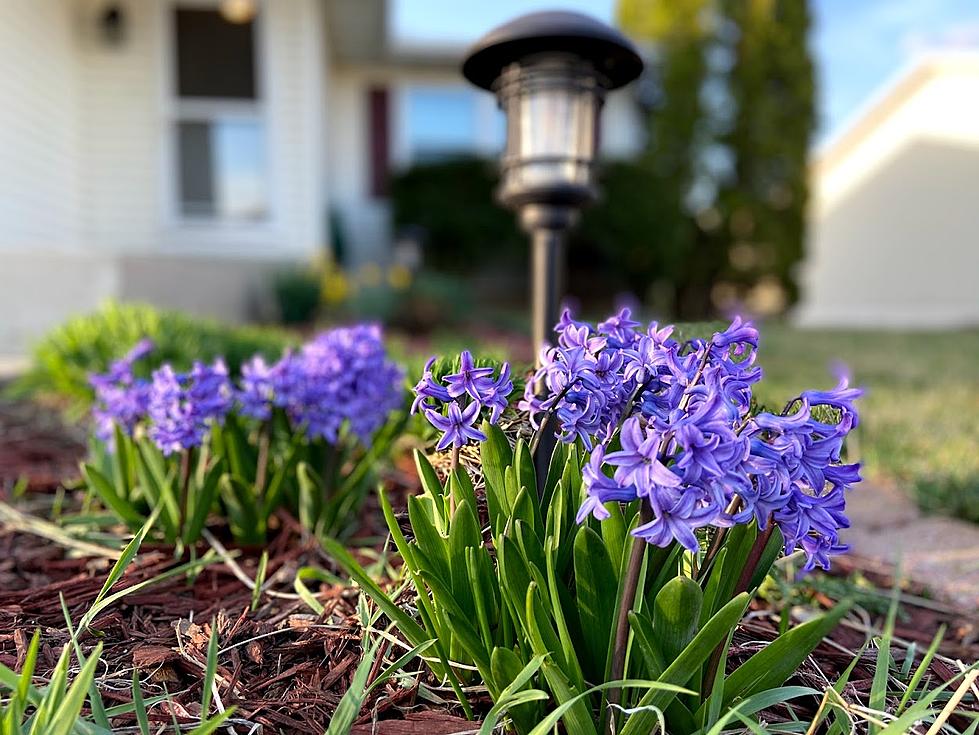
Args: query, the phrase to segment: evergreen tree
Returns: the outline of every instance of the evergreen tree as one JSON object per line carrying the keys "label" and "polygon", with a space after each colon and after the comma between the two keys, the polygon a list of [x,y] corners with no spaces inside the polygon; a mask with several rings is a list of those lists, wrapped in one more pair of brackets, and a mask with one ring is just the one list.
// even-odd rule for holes
{"label": "evergreen tree", "polygon": [[606,173],[604,185],[608,203],[587,216],[586,233],[626,275],[632,290],[648,298],[650,285],[665,282],[675,286],[664,305],[683,318],[699,318],[744,303],[755,310],[771,311],[790,303],[797,297],[793,271],[801,258],[807,193],[807,154],[814,123],[812,64],[807,42],[810,21],[807,0],[619,0],[619,24],[651,52],[646,81],[647,141],[644,153],[635,163],[613,165]]}

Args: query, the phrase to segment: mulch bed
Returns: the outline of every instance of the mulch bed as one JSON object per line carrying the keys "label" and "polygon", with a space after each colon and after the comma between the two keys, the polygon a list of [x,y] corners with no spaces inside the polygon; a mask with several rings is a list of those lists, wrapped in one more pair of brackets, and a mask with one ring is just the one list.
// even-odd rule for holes
{"label": "mulch bed", "polygon": [[[102,640],[104,662],[96,678],[107,706],[129,702],[133,668],[139,669],[145,697],[168,694],[170,699],[152,707],[149,715],[155,723],[197,723],[211,623],[216,626],[221,654],[217,680],[221,707],[237,707],[232,725],[237,733],[257,732],[322,733],[359,664],[364,633],[357,611],[358,591],[338,585],[310,586],[325,610],[318,616],[294,593],[293,581],[299,568],[310,565],[331,569],[331,563],[291,517],[279,514],[280,529],[269,545],[268,586],[254,612],[251,592],[227,563],[210,564],[191,581],[182,576],[130,594],[95,619],[82,642],[86,651]],[[19,670],[33,630],[40,628],[43,637],[37,672],[43,678],[54,665],[68,639],[59,594],[75,623],[89,609],[112,564],[111,559],[79,555],[44,539],[7,527],[0,529],[0,663]],[[22,475],[32,478],[28,487],[39,494],[57,488],[60,478],[73,476],[84,448],[76,435],[34,408],[5,402],[0,408],[0,499]],[[474,732],[475,726],[463,719],[450,691],[441,688],[416,662],[417,675],[382,684],[371,695],[353,732],[398,735]],[[925,601],[904,606],[894,635],[903,642],[917,642],[919,658],[940,625],[949,626],[941,658],[930,668],[933,681],[947,681],[959,673],[954,661],[979,661],[976,614]],[[823,642],[793,681],[822,691],[847,667],[881,622],[879,612],[851,619]],[[729,666],[741,662],[778,633],[775,613],[757,604],[735,635]],[[152,578],[177,564],[170,547],[146,545],[113,592]],[[843,694],[848,701],[867,703],[877,649],[868,645]],[[884,589],[891,585],[890,570],[845,557],[837,566],[837,574],[860,573]],[[375,505],[365,509],[363,537],[384,538],[384,527]],[[234,563],[250,578],[255,578],[260,549],[243,549]],[[405,464],[389,481],[401,492],[413,491],[411,468]],[[402,651],[388,646],[372,671],[371,680]],[[797,716],[812,715],[819,703],[812,698],[796,700]],[[485,712],[490,704],[485,696],[474,701],[476,712]],[[116,727],[135,725],[134,717],[119,717]],[[772,719],[785,719],[785,708],[771,713]],[[816,594],[817,601],[828,607],[834,601]]]}

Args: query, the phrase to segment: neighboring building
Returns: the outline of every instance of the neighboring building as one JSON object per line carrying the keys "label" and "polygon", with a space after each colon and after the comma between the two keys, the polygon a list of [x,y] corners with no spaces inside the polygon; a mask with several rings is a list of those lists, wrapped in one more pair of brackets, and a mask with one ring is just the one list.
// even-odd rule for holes
{"label": "neighboring building", "polygon": [[[23,350],[29,341],[73,313],[92,309],[105,299],[141,300],[231,319],[243,319],[267,312],[268,276],[283,265],[311,259],[331,247],[351,264],[387,258],[392,238],[386,183],[391,169],[460,150],[495,155],[502,143],[502,125],[492,97],[468,87],[458,72],[463,48],[428,50],[394,48],[387,35],[388,7],[384,0],[2,0],[0,7],[0,214],[0,353]],[[613,94],[604,123],[607,153],[627,154],[640,146],[641,132],[629,92]]]}
{"label": "neighboring building", "polygon": [[799,323],[814,326],[868,326],[919,327],[976,326],[979,322],[979,55],[945,55],[923,61],[879,96],[845,133],[816,158],[812,171],[812,203],[807,253],[802,281],[803,297],[796,314]]}

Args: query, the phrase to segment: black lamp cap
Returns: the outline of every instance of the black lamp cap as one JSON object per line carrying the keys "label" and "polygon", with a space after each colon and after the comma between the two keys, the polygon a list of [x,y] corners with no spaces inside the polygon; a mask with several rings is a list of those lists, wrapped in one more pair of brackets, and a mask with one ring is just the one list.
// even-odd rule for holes
{"label": "black lamp cap", "polygon": [[492,30],[475,43],[468,53],[462,67],[462,73],[473,85],[490,90],[505,67],[529,55],[545,52],[563,52],[573,54],[592,62],[605,79],[610,90],[621,87],[637,78],[643,69],[643,62],[632,42],[617,30],[589,16],[580,13],[564,11],[546,11],[523,15]]}

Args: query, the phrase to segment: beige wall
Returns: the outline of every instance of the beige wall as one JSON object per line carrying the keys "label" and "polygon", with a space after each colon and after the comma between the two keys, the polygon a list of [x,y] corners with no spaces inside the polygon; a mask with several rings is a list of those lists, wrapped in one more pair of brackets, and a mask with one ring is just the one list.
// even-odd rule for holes
{"label": "beige wall", "polygon": [[795,315],[801,324],[817,326],[951,327],[979,325],[979,207],[976,202],[979,171],[979,56],[945,58],[915,70],[869,108],[863,120],[823,155],[813,168],[813,194],[806,258],[802,274],[802,300]]}

